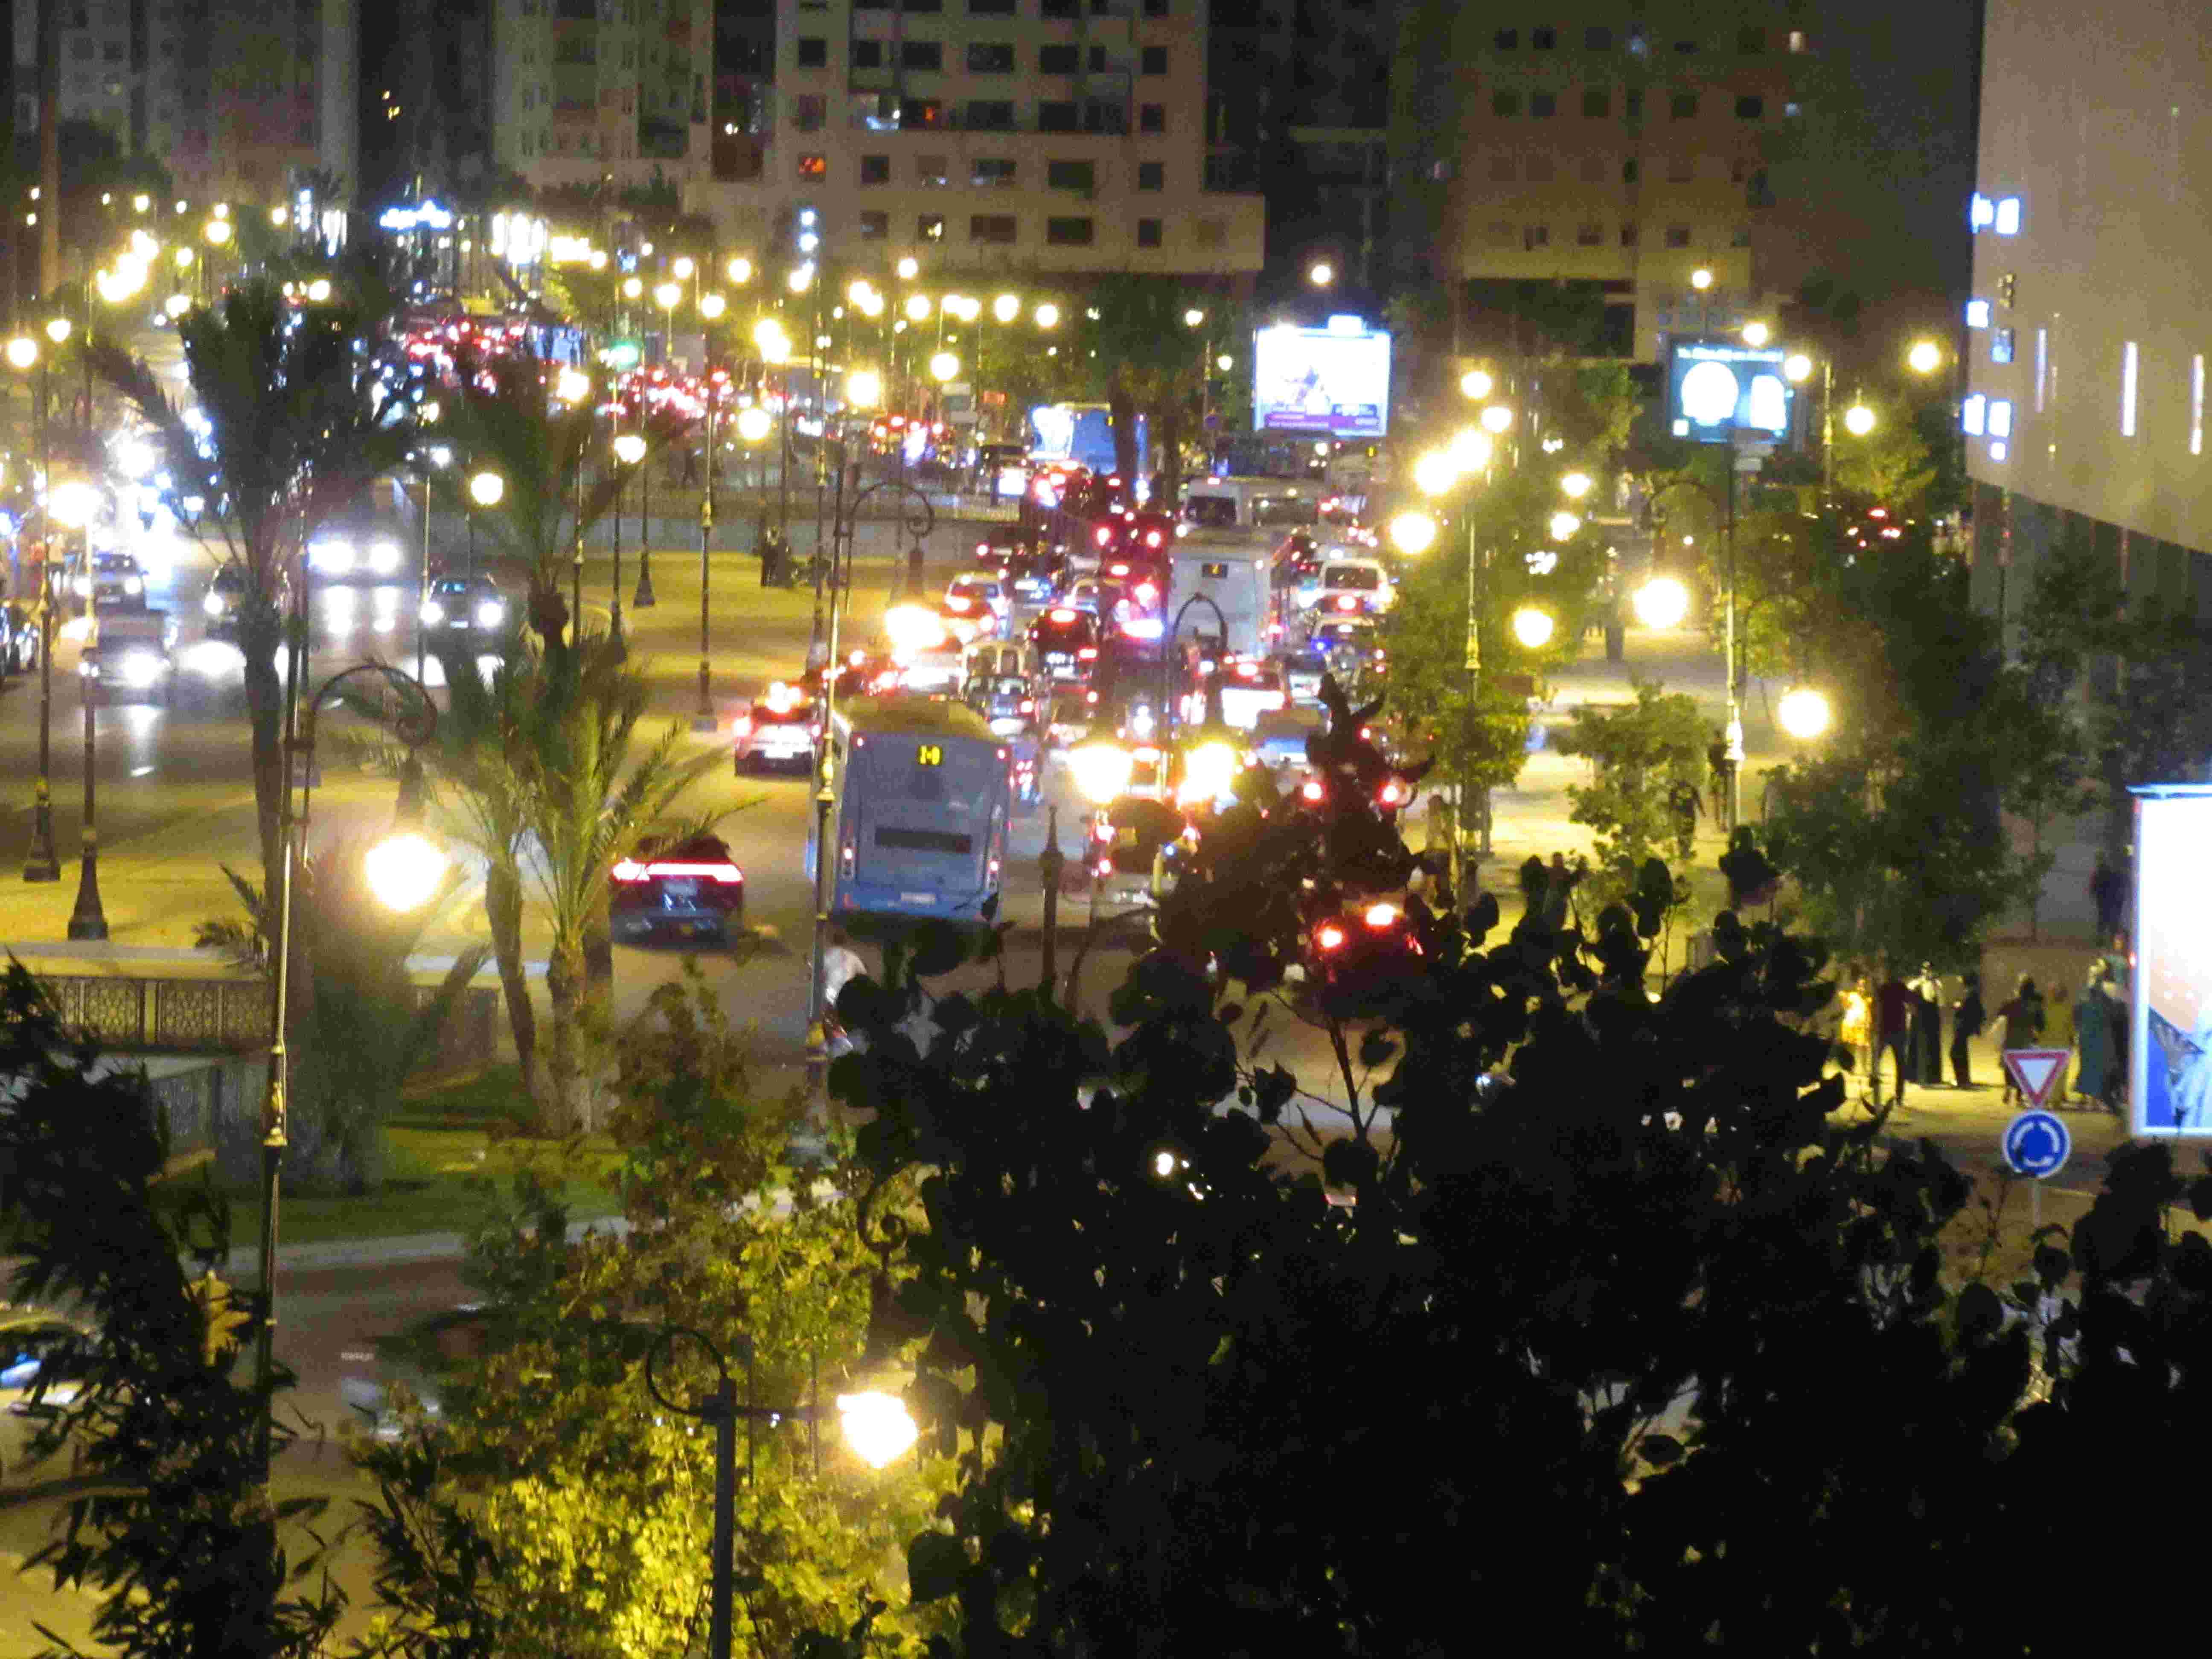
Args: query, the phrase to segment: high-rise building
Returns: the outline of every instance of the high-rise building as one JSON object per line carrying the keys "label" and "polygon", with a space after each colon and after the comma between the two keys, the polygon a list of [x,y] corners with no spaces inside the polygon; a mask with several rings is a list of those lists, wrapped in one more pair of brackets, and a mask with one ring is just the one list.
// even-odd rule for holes
{"label": "high-rise building", "polygon": [[617,189],[660,180],[679,191],[705,177],[708,164],[708,115],[714,78],[714,7],[711,0],[494,0],[491,40],[491,130],[496,161],[538,187],[612,184]]}
{"label": "high-rise building", "polygon": [[[295,177],[319,168],[350,187],[358,169],[356,0],[63,0],[59,118],[92,121],[107,130],[125,153],[151,155],[169,167],[181,191],[192,199],[284,200]],[[36,6],[21,3],[15,9],[18,132],[36,131]]]}
{"label": "high-rise building", "polygon": [[[1819,0],[1614,0],[1571,17],[1505,16],[1439,0],[1407,0],[1401,12],[1391,92],[1392,278],[1401,286],[1445,283],[1457,295],[1459,333],[1468,350],[1504,347],[1534,285],[1544,285],[1553,319],[1582,307],[1586,347],[1650,360],[1669,337],[1770,319],[1815,276],[1856,295],[1872,314],[1902,297],[1903,320],[1884,316],[1883,335],[1953,315],[1966,258],[1944,194],[1964,187],[1971,161],[1973,48],[1971,5],[1930,9],[1918,0],[1863,0],[1848,8]],[[1701,291],[1690,280],[1702,268],[1713,280]]]}
{"label": "high-rise building", "polygon": [[2090,551],[2120,573],[2129,592],[2212,615],[2212,460],[2206,438],[2207,380],[2212,336],[2205,273],[2212,268],[2212,187],[2197,160],[2212,146],[2212,19],[2197,0],[2118,0],[2089,9],[2067,0],[1989,0],[1977,190],[1960,212],[1974,228],[1963,422],[1973,496],[1974,591],[1979,606],[2016,619],[2042,564],[2061,550]]}
{"label": "high-rise building", "polygon": [[1265,210],[1258,196],[1208,190],[1206,178],[1205,0],[776,0],[773,88],[756,89],[746,106],[718,111],[718,176],[690,188],[686,204],[714,216],[731,240],[767,246],[811,234],[828,258],[921,257],[937,270],[1152,272],[1228,278],[1257,270],[1262,253]]}

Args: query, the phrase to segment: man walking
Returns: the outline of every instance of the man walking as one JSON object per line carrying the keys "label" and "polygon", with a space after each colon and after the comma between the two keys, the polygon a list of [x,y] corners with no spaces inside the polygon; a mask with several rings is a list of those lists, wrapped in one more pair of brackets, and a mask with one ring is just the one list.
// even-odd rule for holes
{"label": "man walking", "polygon": [[1892,1060],[1895,1085],[1893,1102],[1901,1108],[1905,1101],[1905,1084],[1910,1071],[1908,1038],[1913,998],[1907,986],[1890,969],[1875,994],[1875,1036],[1869,1070],[1870,1097],[1877,1107],[1881,1103],[1880,1079],[1881,1060],[1886,1054]]}
{"label": "man walking", "polygon": [[2095,866],[2087,884],[2095,911],[2099,945],[2110,945],[2121,932],[2129,885],[2126,877],[2112,865],[2105,853],[2101,850],[2096,854]]}
{"label": "man walking", "polygon": [[1969,972],[1963,975],[1962,998],[1954,1006],[1953,1027],[1949,1054],[1955,1086],[1963,1091],[1972,1088],[1968,1039],[1979,1036],[1987,1024],[1987,1012],[1982,998],[1978,973]]}

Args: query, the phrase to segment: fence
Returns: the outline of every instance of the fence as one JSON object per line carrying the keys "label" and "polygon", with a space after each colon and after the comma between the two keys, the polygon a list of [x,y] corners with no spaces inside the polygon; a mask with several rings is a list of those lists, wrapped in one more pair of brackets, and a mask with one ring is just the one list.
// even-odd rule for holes
{"label": "fence", "polygon": [[[216,1054],[243,1054],[267,1047],[270,1036],[272,988],[267,981],[248,979],[123,978],[111,975],[38,975],[64,1022],[89,1034],[101,1048]],[[442,1030],[431,1066],[443,1068],[482,1062],[493,1057],[496,1042],[499,993],[491,988],[471,987]],[[435,994],[433,987],[416,987],[418,1006]]]}

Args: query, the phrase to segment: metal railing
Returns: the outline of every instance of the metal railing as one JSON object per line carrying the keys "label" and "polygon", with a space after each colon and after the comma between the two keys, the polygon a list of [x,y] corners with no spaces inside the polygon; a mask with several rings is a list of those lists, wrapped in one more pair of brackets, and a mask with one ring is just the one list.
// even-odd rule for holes
{"label": "metal railing", "polygon": [[[38,978],[65,1024],[86,1033],[103,1048],[211,1054],[258,1053],[268,1048],[272,988],[268,981],[239,978],[127,978],[103,975],[39,975]],[[491,1057],[496,1041],[499,992],[490,987],[471,987],[442,1030],[434,1066],[476,1063]],[[417,986],[417,1006],[425,1005],[434,994],[434,988]]]}

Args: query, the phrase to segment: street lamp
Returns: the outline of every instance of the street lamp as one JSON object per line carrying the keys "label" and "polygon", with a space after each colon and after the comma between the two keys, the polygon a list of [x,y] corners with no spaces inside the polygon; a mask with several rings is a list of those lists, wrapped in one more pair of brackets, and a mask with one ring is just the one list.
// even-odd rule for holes
{"label": "street lamp", "polygon": [[1563,542],[1573,537],[1582,527],[1582,520],[1572,513],[1563,510],[1553,514],[1548,521],[1548,527],[1552,539]]}
{"label": "street lamp", "polygon": [[917,293],[909,295],[903,305],[904,314],[909,321],[916,323],[927,320],[931,313],[931,302],[926,295]]}
{"label": "street lamp", "polygon": [[1741,331],[1742,337],[1747,344],[1754,349],[1764,347],[1771,337],[1771,332],[1767,324],[1754,320],[1746,324]]}
{"label": "street lamp", "polygon": [[992,307],[993,316],[1002,325],[1012,323],[1019,314],[1022,304],[1018,296],[1011,293],[1002,293],[994,299]]}
{"label": "street lamp", "polygon": [[1913,343],[1907,353],[1907,365],[1914,373],[1923,375],[1932,374],[1942,366],[1943,351],[1934,340],[1923,339]]}
{"label": "street lamp", "polygon": [[1523,605],[1516,611],[1512,621],[1513,630],[1516,639],[1524,647],[1533,650],[1540,648],[1550,641],[1554,630],[1554,621],[1549,612],[1534,605]]}
{"label": "street lamp", "polygon": [[929,368],[932,377],[941,385],[947,383],[957,376],[960,370],[960,361],[956,355],[949,351],[939,351],[930,358]]}
{"label": "street lamp", "polygon": [[478,507],[489,508],[497,506],[503,499],[505,488],[503,477],[495,471],[482,471],[470,479],[469,494],[472,505],[467,514],[470,556],[469,572],[472,578],[476,573],[476,538],[474,527],[474,508]]}
{"label": "street lamp", "polygon": [[1413,482],[1420,493],[1432,498],[1442,496],[1452,490],[1461,477],[1461,469],[1449,453],[1431,449],[1418,457],[1414,464]]}
{"label": "street lamp", "polygon": [[[88,676],[80,675],[83,732],[83,799],[80,884],[67,931],[70,940],[106,940],[108,932],[98,887],[96,813],[96,740],[94,689]],[[92,580],[88,527],[98,513],[100,494],[89,483],[74,480],[47,489],[47,514],[55,522],[81,533],[86,575],[85,599],[86,637],[80,652],[93,648],[95,584]]]}
{"label": "street lamp", "polygon": [[1489,398],[1494,386],[1492,375],[1480,368],[1467,370],[1460,378],[1459,386],[1463,396],[1471,401],[1480,403]]}
{"label": "street lamp", "polygon": [[848,403],[855,408],[865,410],[878,406],[882,393],[881,376],[874,370],[862,369],[853,372],[847,376],[846,392]]}
{"label": "street lamp", "polygon": [[[277,882],[273,995],[263,1126],[260,1256],[263,1311],[257,1339],[255,1378],[263,1405],[258,1421],[258,1472],[264,1486],[270,1477],[276,1394],[273,1385],[278,1200],[283,1156],[289,1145],[289,1008],[296,872],[304,858],[311,812],[315,725],[323,704],[349,681],[377,680],[386,699],[380,717],[407,750],[392,832],[364,859],[364,872],[378,901],[412,900],[400,908],[413,908],[434,893],[444,878],[445,855],[421,835],[415,823],[421,799],[421,771],[415,752],[435,737],[439,711],[422,682],[401,670],[378,663],[361,663],[329,677],[301,706],[300,681],[306,667],[307,574],[304,561],[291,623],[297,635],[287,675],[285,722],[287,757],[281,823],[282,864]],[[292,811],[296,770],[299,810]]]}
{"label": "street lamp", "polygon": [[1796,687],[1785,693],[1777,704],[1777,720],[1786,734],[1800,742],[1812,741],[1826,730],[1831,718],[1830,705],[1823,694],[1812,687]]}
{"label": "street lamp", "polygon": [[[58,881],[59,869],[54,839],[50,787],[51,769],[52,665],[55,596],[52,537],[50,525],[43,535],[44,550],[40,564],[39,622],[40,635],[40,683],[39,768],[34,789],[33,839],[22,872],[26,882]],[[9,340],[5,351],[10,366],[25,372],[37,365],[40,376],[32,397],[38,464],[34,495],[49,489],[46,371],[36,339],[26,334]]]}
{"label": "street lamp", "polygon": [[896,276],[902,280],[912,280],[918,275],[919,268],[918,260],[911,256],[903,256],[897,261],[895,268]]}
{"label": "street lamp", "polygon": [[646,439],[637,432],[616,434],[611,446],[618,467],[613,507],[612,571],[611,590],[611,633],[618,638],[623,633],[622,568],[622,498],[629,477],[646,458],[647,447]]}
{"label": "street lamp", "polygon": [[664,310],[665,316],[662,356],[665,361],[672,356],[672,324],[673,310],[681,299],[681,287],[674,282],[665,282],[657,285],[653,291],[653,299]]}
{"label": "street lamp", "polygon": [[1061,318],[1060,308],[1054,302],[1045,301],[1036,306],[1033,313],[1033,319],[1036,326],[1042,330],[1050,331],[1057,326]]}
{"label": "street lamp", "polygon": [[1863,437],[1870,434],[1877,423],[1875,411],[1864,404],[1856,402],[1844,411],[1844,422],[1845,428],[1851,435]]}
{"label": "street lamp", "polygon": [[1579,501],[1588,495],[1593,486],[1593,481],[1588,474],[1578,471],[1565,474],[1560,480],[1561,491],[1571,501]]}
{"label": "street lamp", "polygon": [[[1471,475],[1486,471],[1493,458],[1494,446],[1491,436],[1478,427],[1466,427],[1455,434],[1446,453],[1447,458],[1459,475]],[[1432,495],[1441,492],[1428,490]]]}
{"label": "street lamp", "polygon": [[1437,539],[1440,529],[1435,518],[1427,513],[1416,509],[1400,513],[1390,520],[1388,528],[1390,540],[1398,551],[1408,556],[1417,556],[1427,551]]}
{"label": "street lamp", "polygon": [[1501,404],[1494,404],[1484,408],[1480,416],[1481,425],[1492,434],[1503,434],[1512,424],[1513,414],[1510,406]]}
{"label": "street lamp", "polygon": [[1654,576],[1635,592],[1632,602],[1638,621],[1645,628],[1656,630],[1669,630],[1680,625],[1687,615],[1690,601],[1688,591],[1681,582],[1670,576]]}
{"label": "street lamp", "polygon": [[1316,262],[1308,268],[1307,275],[1310,283],[1316,288],[1326,289],[1333,284],[1336,274],[1333,264],[1324,259]]}
{"label": "street lamp", "polygon": [[702,317],[710,322],[719,320],[725,313],[726,303],[723,296],[718,293],[710,292],[702,295],[697,302],[697,307]]}

